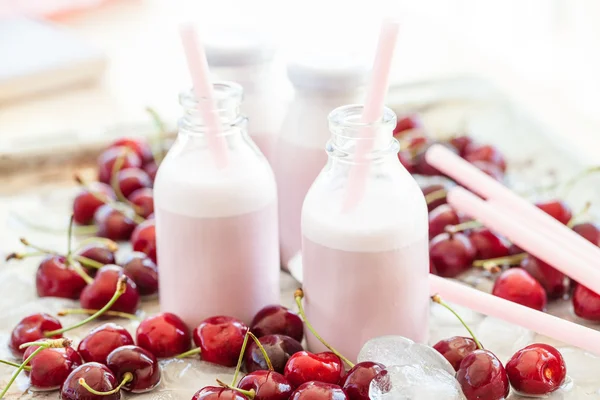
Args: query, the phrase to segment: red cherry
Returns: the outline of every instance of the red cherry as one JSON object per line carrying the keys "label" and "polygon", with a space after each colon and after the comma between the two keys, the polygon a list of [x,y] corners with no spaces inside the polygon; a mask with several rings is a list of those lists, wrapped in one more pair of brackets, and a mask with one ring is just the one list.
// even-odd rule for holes
{"label": "red cherry", "polygon": [[101,396],[93,394],[78,382],[82,377],[90,387],[99,392],[105,392],[113,390],[117,387],[117,382],[115,377],[111,371],[104,365],[93,362],[81,365],[71,372],[63,384],[60,391],[60,400],[118,400],[121,398],[120,391],[110,395]]}
{"label": "red cherry", "polygon": [[478,161],[482,161],[490,163],[496,165],[504,172],[506,171],[506,163],[503,155],[499,151],[495,146],[487,145],[473,144],[466,147],[464,154],[464,158],[468,161],[472,163]]}
{"label": "red cherry", "polygon": [[473,144],[473,140],[471,137],[464,135],[460,135],[462,136],[456,136],[452,138],[449,140],[449,144],[456,149],[456,150],[461,157],[465,157],[466,153],[466,149]]}
{"label": "red cherry", "polygon": [[128,373],[132,375],[132,380],[123,386],[122,389],[133,393],[142,393],[147,392],[155,388],[160,383],[161,375],[161,371],[156,358],[152,353],[140,347],[133,345],[125,345],[117,348],[110,353],[107,358],[106,365],[114,374],[118,382],[122,382]]}
{"label": "red cherry", "polygon": [[128,200],[136,206],[137,206],[136,210],[141,217],[146,218],[153,214],[154,210],[153,193],[153,189],[149,188],[142,188],[136,190],[128,196]]}
{"label": "red cherry", "polygon": [[483,260],[508,256],[510,244],[506,239],[486,228],[478,228],[468,233],[468,237],[474,246],[477,252],[476,259]]}
{"label": "red cherry", "polygon": [[[269,335],[262,336],[259,340],[271,362],[274,370],[279,373],[284,373],[284,369],[287,362],[292,355],[303,350],[302,346],[299,342],[292,338],[284,335]],[[268,366],[262,353],[255,342],[251,340],[247,347],[244,358],[244,365],[247,372],[251,372],[255,371],[268,369]]]}
{"label": "red cherry", "polygon": [[[426,159],[425,155],[429,147],[435,143],[433,141],[429,141],[428,143],[424,145],[417,151],[414,162],[415,166],[415,170],[417,174],[428,176],[444,176],[441,172],[429,164]],[[452,147],[450,150],[454,150]]]}
{"label": "red cherry", "polygon": [[103,183],[110,184],[114,165],[117,159],[123,157],[123,163],[121,169],[130,168],[140,168],[142,165],[142,160],[136,153],[127,147],[123,146],[118,146],[114,147],[110,147],[100,154],[97,162],[98,166],[98,180]]}
{"label": "red cherry", "polygon": [[191,334],[188,328],[182,320],[174,314],[170,313],[160,313],[142,321],[136,331],[136,341],[139,346],[149,351],[157,357],[162,358],[172,357],[185,352],[189,350],[191,346]]}
{"label": "red cherry", "polygon": [[75,198],[73,204],[73,219],[77,224],[86,225],[92,223],[96,210],[105,203],[91,193],[96,193],[101,197],[106,197],[108,201],[116,201],[116,196],[112,188],[107,184],[99,182],[94,182],[89,185],[89,187],[81,191]]}
{"label": "red cherry", "polygon": [[153,162],[154,159],[151,147],[147,140],[144,138],[120,138],[113,142],[109,147],[126,147],[130,149],[137,154],[144,164],[148,163]]}
{"label": "red cherry", "polygon": [[557,390],[564,383],[566,376],[566,366],[563,358],[560,352],[555,348],[549,345],[543,344],[532,344],[516,352],[506,365],[506,371],[511,385],[514,389],[523,394],[534,395],[543,395],[551,393]]}
{"label": "red cherry", "polygon": [[237,386],[239,388],[247,391],[254,390],[255,394],[254,400],[288,400],[293,390],[292,387],[284,376],[276,372],[262,370],[249,373],[241,379]]}
{"label": "red cherry", "polygon": [[140,295],[144,296],[156,294],[158,291],[158,270],[156,265],[146,254],[139,252],[134,252],[129,254],[122,264],[125,275],[132,279],[135,284]]}
{"label": "red cherry", "polygon": [[340,383],[340,385],[347,396],[349,400],[370,400],[369,393],[370,384],[375,376],[385,369],[385,366],[379,363],[371,362],[362,362],[357,364],[352,368],[348,372]]}
{"label": "red cherry", "polygon": [[133,338],[125,328],[113,323],[107,323],[97,327],[88,333],[89,334],[80,341],[78,348],[78,352],[86,362],[97,362],[102,364],[106,364],[107,356],[114,350],[122,346],[134,344]]}
{"label": "red cherry", "polygon": [[298,315],[287,308],[280,305],[270,305],[261,309],[254,317],[250,326],[250,330],[258,337],[275,334],[285,335],[291,337],[299,342],[303,340],[304,324]]}
{"label": "red cherry", "polygon": [[[421,188],[424,196],[426,196],[432,193],[447,190],[447,189],[444,185],[437,184],[433,184]],[[447,200],[445,194],[443,197],[436,199],[432,201],[427,204],[429,212],[431,212],[435,209],[444,204],[447,204]]]}
{"label": "red cherry", "polygon": [[239,392],[228,388],[208,386],[203,388],[194,394],[191,400],[248,400],[248,398]]}
{"label": "red cherry", "polygon": [[[23,354],[25,350],[19,348],[22,344],[39,340],[45,338],[44,332],[54,331],[62,328],[61,323],[54,317],[45,313],[37,313],[23,318],[15,327],[12,332],[9,343],[9,347],[14,354],[19,356]],[[63,336],[61,335],[52,336],[52,339],[57,339]]]}
{"label": "red cherry", "polygon": [[486,174],[497,181],[502,182],[504,179],[504,173],[501,167],[495,164],[489,162],[483,161],[472,161],[471,164]]}
{"label": "red cherry", "polygon": [[297,388],[304,383],[314,381],[333,384],[337,385],[340,381],[344,372],[344,368],[341,359],[333,353],[329,352],[318,353],[316,354],[305,351],[301,351],[296,353],[290,357],[284,369],[284,375],[293,387]]}
{"label": "red cherry", "polygon": [[134,251],[145,253],[155,264],[157,262],[156,247],[155,219],[145,221],[136,227],[136,228],[131,235],[131,242]]}
{"label": "red cherry", "polygon": [[476,343],[472,338],[466,337],[455,336],[450,338],[442,340],[435,344],[433,348],[443,355],[450,363],[457,372],[460,365],[464,358],[478,348]]}
{"label": "red cherry", "polygon": [[121,192],[125,198],[129,198],[131,194],[137,190],[144,188],[150,188],[152,185],[152,180],[145,171],[139,168],[127,168],[120,170],[117,174],[117,182],[119,186]]}
{"label": "red cherry", "polygon": [[201,349],[201,357],[205,361],[229,367],[236,366],[243,343],[248,328],[243,322],[233,317],[221,316],[216,316],[203,320],[193,333],[193,338],[195,345]]}
{"label": "red cherry", "polygon": [[419,130],[423,129],[423,123],[419,114],[409,114],[398,118],[396,126],[393,131],[393,135],[396,137],[414,130]]}
{"label": "red cherry", "polygon": [[43,297],[57,297],[71,299],[77,299],[86,285],[86,283],[80,275],[73,269],[66,265],[66,258],[62,256],[57,256],[53,255],[45,258],[40,264],[36,273],[36,287],[38,296]]}
{"label": "red cherry", "polygon": [[572,229],[581,236],[596,246],[600,246],[600,226],[596,224],[592,223],[581,223],[581,224],[574,225]]}
{"label": "red cherry", "polygon": [[502,364],[494,354],[487,350],[475,350],[464,358],[460,365],[456,377],[462,388],[463,392],[467,399],[502,400],[508,396],[510,388],[506,372]]}
{"label": "red cherry", "polygon": [[158,165],[153,161],[143,166],[144,171],[148,174],[151,179],[152,182],[154,183],[156,175],[158,170]]}
{"label": "red cherry", "polygon": [[325,383],[317,381],[315,382],[307,382],[298,387],[291,395],[290,400],[347,400],[348,398],[342,389],[339,385]]}
{"label": "red cherry", "polygon": [[569,279],[566,275],[534,256],[528,255],[527,258],[523,259],[519,266],[525,270],[542,285],[546,292],[548,299],[554,299],[561,298],[568,292],[569,286]]}
{"label": "red cherry", "polygon": [[492,292],[494,295],[519,304],[541,311],[545,310],[547,301],[546,293],[540,283],[531,276],[528,272],[521,268],[512,268],[503,272],[496,280]]}
{"label": "red cherry", "polygon": [[600,296],[583,285],[579,283],[574,290],[572,300],[575,314],[584,319],[592,321],[600,321]]}
{"label": "red cherry", "polygon": [[[28,364],[31,368],[31,372],[27,372],[30,378],[31,385],[38,390],[54,390],[60,388],[73,369],[84,363],[78,353],[70,347],[65,348],[49,348],[41,350]],[[29,357],[39,346],[29,346],[26,350],[23,356],[23,360]]]}
{"label": "red cherry", "polygon": [[80,249],[76,254],[90,259],[91,259],[100,263],[104,265],[111,264],[115,264],[116,261],[115,254],[111,249],[101,244],[90,244]]}
{"label": "red cherry", "polygon": [[438,275],[444,277],[454,277],[470,268],[475,258],[476,252],[475,248],[466,235],[462,233],[442,233],[434,238],[430,243],[430,262],[433,264]]}
{"label": "red cherry", "polygon": [[[93,282],[85,287],[82,292],[80,298],[81,308],[98,310],[108,303],[114,294],[118,279],[124,274],[123,269],[116,265],[107,265],[99,269]],[[110,310],[133,314],[137,310],[139,303],[139,295],[135,283],[128,277],[126,290],[113,305]]]}
{"label": "red cherry", "polygon": [[456,211],[447,204],[442,204],[429,213],[429,238],[432,239],[440,234],[445,232],[445,228],[452,225],[456,225],[460,223],[460,218]]}
{"label": "red cherry", "polygon": [[539,202],[534,204],[543,211],[551,216],[560,222],[566,225],[569,223],[573,215],[571,210],[569,206],[564,202],[560,200],[552,200],[554,201]]}
{"label": "red cherry", "polygon": [[105,204],[97,210],[94,216],[94,222],[98,229],[98,236],[108,238],[116,241],[129,240],[136,225],[133,219],[133,211],[126,213],[124,211],[118,210],[107,204]]}

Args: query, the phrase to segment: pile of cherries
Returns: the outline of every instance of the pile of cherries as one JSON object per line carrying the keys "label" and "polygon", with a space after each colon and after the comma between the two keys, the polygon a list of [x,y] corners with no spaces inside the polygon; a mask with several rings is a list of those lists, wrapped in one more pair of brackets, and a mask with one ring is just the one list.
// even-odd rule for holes
{"label": "pile of cherries", "polygon": [[[401,142],[400,161],[412,174],[444,177],[443,183],[421,186],[429,207],[430,272],[443,277],[454,277],[475,267],[488,270],[495,279],[493,295],[539,310],[545,310],[549,301],[571,297],[576,315],[589,321],[600,321],[600,295],[574,281],[551,265],[509,243],[507,239],[454,210],[446,201],[446,193],[453,182],[425,161],[425,152],[433,143],[441,143],[495,179],[503,181],[507,163],[501,152],[493,146],[476,143],[469,135],[456,136],[445,141],[437,141],[427,136],[418,115],[410,115],[399,120],[394,135]],[[574,213],[564,201],[552,200],[536,203],[537,207],[569,227],[595,245],[600,246],[600,226],[591,222],[575,223]]]}

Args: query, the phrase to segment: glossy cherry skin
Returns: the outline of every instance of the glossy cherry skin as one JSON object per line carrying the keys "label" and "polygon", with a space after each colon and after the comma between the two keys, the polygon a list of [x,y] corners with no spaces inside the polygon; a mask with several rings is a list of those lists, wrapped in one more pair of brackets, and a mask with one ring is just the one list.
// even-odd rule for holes
{"label": "glossy cherry skin", "polygon": [[141,393],[149,391],[155,388],[160,383],[161,377],[161,371],[156,358],[152,353],[138,346],[131,345],[122,346],[114,350],[108,355],[106,363],[107,367],[111,370],[119,383],[123,380],[125,373],[129,372],[133,375],[133,379],[122,387],[124,390],[134,393]]}
{"label": "glossy cherry skin", "polygon": [[343,375],[344,369],[341,359],[336,355],[330,352],[325,352],[316,354],[305,351],[301,351],[296,353],[290,357],[284,369],[284,375],[288,380],[292,386],[296,388],[305,382],[316,381],[338,385]]}
{"label": "glossy cherry skin", "polygon": [[120,138],[114,141],[109,147],[126,147],[130,149],[138,155],[144,165],[148,163],[153,162],[154,158],[151,146],[145,138]]}
{"label": "glossy cherry skin", "polygon": [[[32,342],[45,338],[44,333],[62,328],[61,323],[54,317],[45,313],[36,313],[23,318],[15,327],[12,332],[9,343],[9,347],[15,355],[21,355],[26,351],[23,349],[19,349],[19,346],[25,343]],[[55,339],[62,337],[62,334],[51,337]]]}
{"label": "glossy cherry skin", "polygon": [[317,381],[312,382],[307,382],[298,387],[290,396],[290,400],[348,400],[348,398],[340,386],[333,384],[325,383]]}
{"label": "glossy cherry skin", "polygon": [[514,389],[523,394],[534,395],[543,395],[556,391],[564,383],[566,376],[566,367],[565,362],[560,352],[555,348],[549,345],[543,344],[532,344],[516,352],[506,365],[506,371],[511,385]]}
{"label": "glossy cherry skin", "polygon": [[596,224],[592,223],[581,223],[581,224],[574,225],[572,229],[581,236],[596,246],[600,246],[600,226]]}
{"label": "glossy cherry skin", "polygon": [[118,158],[123,157],[123,163],[121,169],[130,168],[139,168],[142,166],[142,162],[139,156],[129,148],[122,146],[108,148],[100,154],[97,161],[98,169],[98,180],[103,183],[110,185],[111,181],[114,164]]}
{"label": "glossy cherry skin", "polygon": [[131,236],[131,243],[134,251],[145,253],[155,264],[157,261],[156,244],[155,223],[155,219],[145,221],[136,227]]}
{"label": "glossy cherry skin", "polygon": [[116,263],[115,253],[110,250],[105,246],[101,244],[91,244],[84,247],[76,253],[79,255],[91,259],[100,263],[104,265]]}
{"label": "glossy cherry skin", "polygon": [[[284,369],[287,362],[292,355],[303,350],[302,344],[294,339],[284,335],[269,335],[258,338],[271,362],[274,370],[279,373],[284,373]],[[247,346],[244,358],[244,365],[247,372],[251,372],[259,370],[267,370],[268,366],[258,346],[251,340]]]}
{"label": "glossy cherry skin", "polygon": [[[426,196],[432,193],[447,189],[444,185],[434,184],[433,185],[429,185],[422,188],[423,195]],[[447,200],[445,196],[445,197],[434,200],[427,204],[429,213],[435,209],[444,204],[447,204]]]}
{"label": "glossy cherry skin", "polygon": [[105,197],[107,201],[116,201],[116,196],[112,188],[107,184],[99,182],[94,182],[89,185],[89,187],[81,191],[75,198],[73,204],[73,218],[75,223],[83,225],[89,224],[93,222],[94,215],[98,208],[106,203],[93,195],[92,192],[96,193],[101,197]]}
{"label": "glossy cherry skin", "polygon": [[482,161],[490,163],[496,165],[504,172],[506,171],[506,163],[504,157],[496,147],[489,145],[482,145],[473,143],[467,146],[464,153],[464,157],[467,161],[471,162]]}
{"label": "glossy cherry skin", "polygon": [[471,242],[474,246],[476,250],[476,259],[483,260],[508,256],[510,244],[507,240],[497,234],[486,228],[478,228],[468,233],[468,236]]}
{"label": "glossy cherry skin", "polygon": [[460,365],[464,358],[477,349],[477,345],[473,339],[466,337],[455,336],[450,338],[441,340],[432,347],[445,357],[457,372]]}
{"label": "glossy cherry skin", "polygon": [[250,330],[258,337],[275,334],[285,335],[291,337],[301,343],[304,332],[304,324],[298,315],[287,308],[280,305],[271,305],[265,307],[258,312],[253,319],[250,326]]}
{"label": "glossy cherry skin", "polygon": [[402,136],[402,135],[410,132],[410,131],[423,129],[423,123],[419,114],[411,114],[398,118],[396,126],[393,131],[393,136]]}
{"label": "glossy cherry skin", "polygon": [[370,384],[375,376],[385,369],[385,366],[379,363],[371,362],[362,362],[357,364],[352,368],[348,372],[340,383],[340,385],[347,396],[349,400],[370,400],[369,393]]}
{"label": "glossy cherry skin", "polygon": [[573,216],[572,212],[569,206],[564,202],[560,200],[554,200],[552,201],[540,202],[536,203],[536,206],[563,224],[567,225]]}
{"label": "glossy cherry skin", "polygon": [[481,161],[474,161],[470,163],[478,169],[483,172],[490,177],[497,181],[502,182],[505,176],[503,170],[498,166],[489,162]]}
{"label": "glossy cherry skin", "polygon": [[461,136],[456,136],[450,139],[449,142],[450,145],[455,148],[458,153],[461,157],[465,157],[466,153],[466,149],[473,144],[473,140],[470,136],[464,135],[459,135]]}
{"label": "glossy cherry skin", "polygon": [[519,304],[541,311],[545,310],[547,301],[547,296],[545,291],[539,282],[523,269],[518,267],[505,270],[496,280],[492,292],[494,295]]}
{"label": "glossy cherry skin", "polygon": [[156,294],[158,291],[158,270],[156,265],[146,254],[139,252],[133,252],[127,256],[122,265],[125,274],[135,282],[138,291],[140,295],[144,296]]}
{"label": "glossy cherry skin", "polygon": [[60,400],[119,400],[121,397],[120,391],[110,395],[100,396],[90,393],[86,388],[79,384],[79,379],[84,378],[87,384],[92,388],[98,391],[103,392],[111,391],[117,387],[118,383],[113,373],[106,366],[99,363],[92,362],[81,365],[71,372],[63,384],[60,391]]}
{"label": "glossy cherry skin", "polygon": [[494,354],[487,350],[475,350],[464,358],[457,372],[456,377],[462,388],[464,394],[468,400],[478,399],[493,400],[501,400],[508,396],[510,388],[506,372],[502,364]]}
{"label": "glossy cherry skin", "polygon": [[[106,305],[113,296],[116,290],[118,279],[125,274],[123,269],[116,265],[106,265],[98,270],[93,282],[85,287],[80,296],[80,301],[82,308],[96,310],[101,308]],[[111,310],[134,314],[139,306],[140,298],[135,283],[128,277],[126,290],[110,308]]]}
{"label": "glossy cherry skin", "polygon": [[85,362],[97,362],[102,364],[106,364],[107,356],[114,350],[119,347],[134,344],[133,338],[125,328],[113,323],[106,323],[95,328],[89,332],[87,336],[82,339],[78,346],[78,351]]}
{"label": "glossy cherry skin", "polygon": [[56,297],[72,299],[77,299],[86,285],[86,283],[80,275],[72,268],[67,266],[65,257],[52,255],[45,258],[40,264],[36,273],[36,288],[38,296],[43,297]]}
{"label": "glossy cherry skin", "polygon": [[572,300],[575,314],[584,319],[597,322],[600,321],[600,295],[597,294],[583,285],[578,283],[573,293]]}
{"label": "glossy cherry skin", "polygon": [[158,358],[172,357],[187,351],[191,348],[191,335],[190,331],[184,322],[177,316],[171,313],[160,313],[142,321],[136,331],[136,341],[139,346],[149,351]]}
{"label": "glossy cherry skin", "polygon": [[98,229],[98,236],[107,238],[116,241],[121,241],[128,240],[136,226],[136,224],[132,218],[134,212],[128,213],[115,209],[106,203],[97,210],[94,216],[94,222]]}
{"label": "glossy cherry skin", "polygon": [[446,227],[453,225],[456,225],[460,223],[460,219],[456,211],[451,208],[448,204],[442,204],[429,213],[429,238],[431,239],[435,237],[444,232]]}
{"label": "glossy cherry skin", "polygon": [[121,192],[125,198],[129,198],[130,195],[137,190],[143,188],[148,188],[152,186],[152,180],[144,170],[139,168],[128,168],[120,170],[117,174],[117,183]]}
{"label": "glossy cherry skin", "polygon": [[470,269],[475,258],[476,253],[476,249],[466,235],[462,233],[453,233],[455,234],[442,233],[431,240],[430,245],[430,260],[439,276],[446,277],[454,277],[463,272]]}
{"label": "glossy cherry skin", "polygon": [[222,316],[206,318],[193,332],[193,338],[194,342],[201,350],[201,356],[202,360],[216,364],[231,367],[236,366],[248,327],[241,321],[232,317]]}
{"label": "glossy cherry skin", "polygon": [[[29,376],[31,384],[36,390],[54,390],[60,388],[63,383],[71,372],[83,362],[79,354],[70,347],[65,348],[49,348],[41,350],[28,364],[32,370],[27,372]],[[39,346],[29,346],[26,350],[23,356],[23,360],[29,357]]]}
{"label": "glossy cherry skin", "polygon": [[153,189],[149,188],[142,188],[133,192],[128,198],[130,202],[137,206],[136,211],[142,218],[147,218],[154,213]]}
{"label": "glossy cherry skin", "polygon": [[561,298],[569,291],[569,278],[564,274],[536,257],[530,255],[522,261],[519,266],[525,270],[539,282],[546,291],[548,299],[554,299]]}
{"label": "glossy cherry skin", "polygon": [[292,387],[284,376],[279,373],[272,371],[262,370],[249,373],[241,379],[237,386],[238,388],[249,391],[254,390],[256,394],[253,400],[288,400],[293,390]]}
{"label": "glossy cherry skin", "polygon": [[246,396],[234,390],[221,387],[208,386],[203,388],[197,392],[193,395],[192,400],[249,400]]}

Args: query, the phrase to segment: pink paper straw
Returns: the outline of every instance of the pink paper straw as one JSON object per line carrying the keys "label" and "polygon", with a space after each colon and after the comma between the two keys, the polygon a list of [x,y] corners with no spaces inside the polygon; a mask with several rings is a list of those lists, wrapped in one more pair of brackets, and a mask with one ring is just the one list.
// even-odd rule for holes
{"label": "pink paper straw", "polygon": [[[380,32],[378,46],[371,75],[370,86],[365,101],[361,122],[367,124],[374,124],[382,118],[385,99],[389,84],[389,79],[394,52],[397,41],[399,26],[398,22],[386,19],[382,24]],[[370,164],[366,159],[366,155],[373,150],[377,128],[371,126],[361,130],[360,138],[357,142],[356,153],[356,162],[350,170],[347,192],[343,208],[344,211],[351,211],[360,201],[364,195]]]}
{"label": "pink paper straw", "polygon": [[521,305],[481,291],[459,283],[430,274],[430,291],[431,295],[439,294],[445,300],[471,309],[477,312],[500,319],[521,326],[569,345],[575,346],[600,356],[600,332],[572,322]]}
{"label": "pink paper straw", "polygon": [[516,215],[485,201],[461,187],[456,187],[449,190],[447,197],[448,203],[455,209],[476,219],[491,229],[505,236],[524,250],[552,266],[572,278],[588,287],[596,293],[600,293],[600,265],[589,263],[577,253],[572,252],[555,242],[540,234],[535,226],[530,226],[527,222]]}
{"label": "pink paper straw", "polygon": [[537,233],[544,235],[562,247],[568,248],[572,252],[597,266],[600,259],[600,249],[576,233],[506,187],[490,177],[451,151],[440,145],[434,145],[426,153],[427,162],[466,187],[485,198],[490,202],[510,213],[520,219],[523,225],[535,226]]}
{"label": "pink paper straw", "polygon": [[181,27],[180,32],[181,39],[194,89],[194,93],[198,104],[198,109],[208,129],[207,136],[207,144],[218,168],[224,168],[228,165],[229,157],[226,141],[221,135],[222,129],[213,93],[213,86],[210,80],[209,70],[204,48],[198,39],[194,27],[188,24]]}

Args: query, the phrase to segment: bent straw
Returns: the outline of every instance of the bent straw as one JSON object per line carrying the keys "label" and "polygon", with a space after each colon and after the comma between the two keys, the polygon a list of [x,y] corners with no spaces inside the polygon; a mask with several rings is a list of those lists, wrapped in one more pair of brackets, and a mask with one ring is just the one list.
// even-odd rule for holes
{"label": "bent straw", "polygon": [[210,80],[209,70],[204,48],[197,38],[196,32],[193,26],[186,24],[180,28],[181,41],[183,46],[190,75],[199,111],[208,129],[207,136],[207,144],[216,164],[217,168],[223,168],[227,166],[229,161],[228,159],[229,155],[225,139],[221,135],[222,129],[214,98],[213,90],[213,86]]}
{"label": "bent straw", "polygon": [[389,84],[389,79],[392,61],[397,41],[399,26],[398,22],[386,19],[382,24],[380,32],[378,46],[372,70],[369,89],[365,101],[361,122],[370,125],[362,129],[356,148],[356,162],[350,169],[347,191],[343,207],[344,213],[353,210],[363,197],[366,189],[366,182],[370,166],[370,162],[365,157],[373,148],[377,131],[376,126],[371,125],[377,123],[383,115],[385,98]]}

